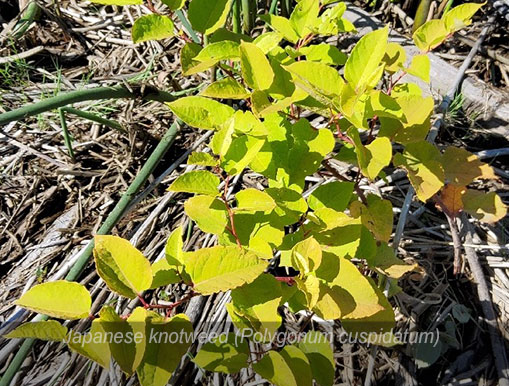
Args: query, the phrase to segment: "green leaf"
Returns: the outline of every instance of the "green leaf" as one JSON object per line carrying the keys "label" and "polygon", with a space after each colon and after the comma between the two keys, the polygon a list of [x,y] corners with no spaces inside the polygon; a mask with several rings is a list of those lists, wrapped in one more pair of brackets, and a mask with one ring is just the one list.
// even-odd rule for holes
{"label": "green leaf", "polygon": [[112,291],[114,291],[121,295],[132,299],[145,290],[150,288],[152,281],[152,272],[149,261],[145,258],[141,252],[130,244],[128,240],[116,236],[104,235],[95,235],[95,246],[93,252],[98,273]]}
{"label": "green leaf", "polygon": [[185,212],[192,220],[196,222],[199,228],[203,231],[207,233],[219,234],[223,233],[228,222],[228,214],[224,202],[211,196],[196,196],[187,200],[184,205]]}
{"label": "green leaf", "polygon": [[357,158],[362,174],[372,180],[376,178],[384,167],[388,166],[391,160],[392,154],[392,146],[389,139],[384,137],[378,137],[368,145],[364,146],[362,143],[357,129],[352,127],[348,132],[348,133],[353,140],[355,145],[355,151],[357,155]]}
{"label": "green leaf", "polygon": [[70,329],[66,339],[68,345],[71,350],[97,363],[105,369],[109,369],[111,360],[111,354],[108,342],[104,338],[106,333],[98,319],[94,319],[92,323],[89,333],[83,335]]}
{"label": "green leaf", "polygon": [[404,49],[399,43],[389,42],[386,47],[386,51],[382,60],[385,64],[385,71],[392,73],[399,71],[404,64],[406,60],[406,53]]}
{"label": "green leaf", "polygon": [[[143,360],[137,370],[138,378],[141,386],[162,386],[166,385],[172,374],[179,364],[192,342],[193,327],[187,316],[183,314],[178,314],[168,320],[161,317],[157,314],[151,313],[147,319],[146,328],[146,336],[161,336],[162,344],[159,339],[148,339]],[[171,340],[175,336],[180,337],[175,341]]]}
{"label": "green leaf", "polygon": [[309,61],[299,61],[285,67],[293,76],[296,85],[300,88],[319,101],[325,104],[331,104],[330,98],[340,95],[344,82],[337,70],[325,64]]}
{"label": "green leaf", "polygon": [[186,270],[190,276],[194,285],[194,290],[204,295],[209,295],[215,293],[232,289],[253,281],[265,270],[267,263],[259,258],[256,254],[236,246],[217,246],[210,248],[204,248],[194,252],[189,252],[184,255]]}
{"label": "green leaf", "polygon": [[300,49],[298,53],[305,55],[308,61],[314,61],[329,65],[344,65],[347,59],[347,55],[342,52],[336,47],[330,44],[324,43],[319,43],[321,44],[307,46]]}
{"label": "green leaf", "polygon": [[210,371],[219,372],[230,374],[236,373],[248,366],[248,360],[250,352],[248,343],[239,336],[236,336],[235,333],[223,333],[209,342],[203,345],[199,352],[193,360],[200,367]]}
{"label": "green leaf", "polygon": [[387,117],[392,118],[399,119],[403,120],[403,111],[400,105],[395,99],[379,90],[374,90],[369,93],[367,101],[367,105],[370,110],[371,108],[370,115],[372,116],[376,115],[379,117]]}
{"label": "green leaf", "polygon": [[230,59],[231,60],[235,59],[239,59],[240,53],[239,43],[227,40],[218,42],[212,43],[204,47],[193,59],[202,63],[210,67],[222,60]]}
{"label": "green leaf", "polygon": [[89,316],[91,305],[91,296],[84,286],[77,283],[62,280],[44,283],[35,286],[30,289],[17,300],[13,303],[19,306],[39,313],[58,318],[71,320],[85,318]]}
{"label": "green leaf", "polygon": [[332,386],[334,382],[335,372],[335,361],[333,356],[333,352],[328,339],[325,335],[317,331],[309,331],[298,345],[299,349],[303,351],[308,358],[311,368],[313,377],[320,386]]}
{"label": "green leaf", "polygon": [[361,203],[357,201],[352,204],[351,213],[355,216],[352,212],[354,206],[359,206],[362,224],[380,241],[389,241],[392,232],[393,218],[393,210],[391,202],[383,199],[373,194],[369,194],[367,197],[367,206],[362,205]]}
{"label": "green leaf", "polygon": [[144,2],[141,0],[93,0],[92,2],[94,3],[106,5],[115,5],[119,6],[132,5],[140,5]]}
{"label": "green leaf", "polygon": [[243,111],[239,110],[235,112],[232,122],[233,127],[234,125],[234,132],[241,134],[246,134],[251,135],[257,137],[266,137],[268,133],[266,128],[264,124],[249,111]]}
{"label": "green leaf", "polygon": [[428,84],[430,81],[430,63],[429,58],[425,53],[420,55],[415,55],[412,60],[410,67],[406,69],[406,72],[417,77],[421,79]]}
{"label": "green leaf", "polygon": [[441,154],[435,146],[426,141],[419,141],[407,145],[403,154],[399,153],[395,155],[393,160],[396,167],[403,167],[407,170],[409,179],[416,191],[417,197],[424,202],[437,193],[444,184],[444,172],[441,163]]}
{"label": "green leaf", "polygon": [[204,34],[209,35],[224,25],[231,7],[232,0],[192,0],[189,5],[188,12],[189,21],[195,30]]}
{"label": "green leaf", "polygon": [[231,291],[232,305],[229,310],[230,315],[233,313],[241,317],[256,331],[268,336],[276,332],[281,325],[282,319],[278,312],[278,308],[282,300],[282,288],[279,282],[271,274],[262,274],[251,283],[246,284]]}
{"label": "green leaf", "polygon": [[395,253],[393,248],[389,247],[386,243],[382,243],[377,249],[377,253],[373,259],[368,260],[369,265],[376,268],[380,272],[390,278],[396,279],[400,279],[404,274],[413,270],[417,268],[417,264],[410,265],[406,263],[402,260],[396,257]]}
{"label": "green leaf", "polygon": [[208,171],[202,170],[192,171],[179,176],[171,185],[168,189],[169,191],[193,193],[217,196],[218,194],[218,188],[220,181],[218,176]]}
{"label": "green leaf", "polygon": [[483,222],[492,224],[500,220],[506,216],[507,212],[507,208],[498,195],[494,192],[487,193],[470,189],[467,189],[462,198],[465,212]]}
{"label": "green leaf", "polygon": [[282,355],[275,351],[269,351],[262,359],[252,365],[254,371],[268,381],[277,386],[300,386],[300,384],[293,373],[291,368]]}
{"label": "green leaf", "polygon": [[446,28],[444,21],[439,19],[433,19],[428,21],[418,28],[413,34],[413,38],[414,42],[419,49],[423,52],[427,52],[440,45],[447,37],[449,33]]}
{"label": "green leaf", "polygon": [[293,27],[289,20],[281,16],[274,15],[268,14],[260,15],[260,19],[266,22],[275,31],[279,33],[288,41],[292,43],[297,43],[299,36]]}
{"label": "green leaf", "polygon": [[437,361],[440,357],[442,350],[442,342],[435,337],[432,342],[425,341],[416,343],[413,348],[415,361],[417,368],[425,368],[430,366]]}
{"label": "green leaf", "polygon": [[258,36],[253,42],[257,46],[262,50],[264,54],[267,54],[275,48],[278,47],[282,39],[282,35],[277,32],[267,32]]}
{"label": "green leaf", "polygon": [[293,28],[300,37],[303,37],[312,32],[310,29],[316,21],[318,15],[319,9],[319,2],[315,0],[301,0],[297,2],[297,3],[290,17],[290,22]]}
{"label": "green leaf", "polygon": [[182,236],[183,238],[183,227],[179,226],[171,233],[169,237],[165,246],[165,256],[166,260],[171,267],[180,267],[184,265],[183,258],[183,245],[184,247]]}
{"label": "green leaf", "polygon": [[293,345],[286,345],[279,353],[283,358],[287,364],[290,368],[298,385],[307,386],[312,386],[312,373],[310,364],[308,359],[306,355],[297,347]]}
{"label": "green leaf", "polygon": [[244,99],[249,97],[250,93],[236,80],[232,78],[228,77],[211,84],[204,89],[200,94],[200,95],[209,97],[213,98],[224,99]]}
{"label": "green leaf", "polygon": [[146,344],[145,327],[145,320],[148,312],[142,307],[135,308],[131,315],[125,320],[118,315],[112,307],[108,306],[104,306],[99,313],[100,317],[99,320],[104,331],[115,336],[116,333],[123,339],[111,339],[108,341],[110,350],[113,357],[123,372],[129,375],[133,374],[141,362],[143,357]]}
{"label": "green leaf", "polygon": [[462,28],[471,24],[471,19],[473,16],[486,2],[482,3],[468,3],[462,4],[453,8],[442,16],[442,20],[444,21],[445,27],[449,34],[451,34]]}
{"label": "green leaf", "polygon": [[187,42],[182,48],[180,54],[180,62],[183,76],[187,76],[196,72],[204,71],[207,67],[207,63],[204,64],[193,59],[202,51],[202,46],[196,43],[192,42]]}
{"label": "green leaf", "polygon": [[218,162],[210,153],[200,152],[192,152],[188,158],[187,163],[189,165],[210,166],[212,167],[217,166]]}
{"label": "green leaf", "polygon": [[233,139],[227,151],[222,158],[221,166],[228,174],[233,175],[241,173],[255,157],[265,143],[265,139],[261,139],[250,135],[242,135]]}
{"label": "green leaf", "polygon": [[269,212],[273,210],[276,206],[275,202],[271,196],[264,192],[253,188],[249,188],[240,191],[236,194],[237,206],[237,210],[250,211],[255,211]]}
{"label": "green leaf", "polygon": [[210,130],[217,129],[233,116],[234,110],[229,106],[210,99],[199,96],[191,96],[187,97],[181,98],[173,102],[168,103],[168,105],[175,115],[190,126]]}
{"label": "green leaf", "polygon": [[173,11],[181,9],[185,4],[185,1],[187,0],[161,0],[163,4],[164,4],[167,6]]}
{"label": "green leaf", "polygon": [[388,33],[388,27],[373,31],[363,36],[355,46],[350,55],[345,65],[344,72],[344,77],[358,93],[362,92],[367,87],[369,83],[377,83],[376,76],[379,80],[382,74],[378,77],[379,66],[386,52]]}
{"label": "green leaf", "polygon": [[171,37],[175,35],[174,26],[173,22],[170,17],[157,14],[151,14],[149,15],[145,15],[137,19],[134,24],[131,31],[133,43],[138,43],[146,41],[163,39]]}
{"label": "green leaf", "polygon": [[312,237],[311,237],[299,242],[292,248],[291,255],[292,266],[304,274],[307,274],[315,270],[319,267],[322,260],[322,251],[320,246],[316,240]]}
{"label": "green leaf", "polygon": [[3,337],[11,339],[18,338],[30,338],[51,341],[63,342],[67,334],[67,328],[56,321],[52,320],[48,321],[37,321],[24,323]]}
{"label": "green leaf", "polygon": [[169,265],[167,259],[161,259],[151,265],[152,272],[153,278],[152,283],[149,289],[154,289],[171,284],[179,283],[181,280],[179,275],[175,268]]}
{"label": "green leaf", "polygon": [[244,80],[251,88],[258,90],[267,90],[271,85],[274,78],[274,73],[268,60],[263,51],[257,46],[254,43],[242,42],[240,46],[240,51],[241,67]]}
{"label": "green leaf", "polygon": [[307,211],[308,207],[306,202],[303,198],[301,194],[291,189],[285,188],[269,188],[264,191],[269,194],[274,200],[277,206],[274,213],[279,216],[279,221],[286,226],[297,222],[303,214]]}
{"label": "green leaf", "polygon": [[340,212],[344,211],[347,207],[351,199],[355,183],[334,181],[329,183],[321,185],[311,193],[311,194],[308,198],[308,204],[311,209],[315,210],[327,207]]}

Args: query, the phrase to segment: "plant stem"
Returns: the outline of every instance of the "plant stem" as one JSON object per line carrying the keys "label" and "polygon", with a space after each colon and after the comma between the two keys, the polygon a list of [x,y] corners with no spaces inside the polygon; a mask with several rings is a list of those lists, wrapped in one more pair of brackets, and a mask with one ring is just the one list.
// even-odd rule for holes
{"label": "plant stem", "polygon": [[24,34],[29,28],[35,20],[39,17],[41,10],[39,6],[36,1],[32,1],[25,9],[21,18],[13,28],[13,38],[18,39],[24,35]]}
{"label": "plant stem", "polygon": [[253,12],[253,6],[255,10],[256,8],[256,2],[251,0],[242,0],[242,5],[243,27],[243,31],[249,36],[254,26],[255,12],[254,10]]}
{"label": "plant stem", "polygon": [[185,28],[189,35],[195,43],[200,43],[200,40],[198,36],[192,27],[188,20],[180,8],[179,10],[175,11],[176,16],[178,17],[181,22],[183,27]]}
{"label": "plant stem", "polygon": [[[125,193],[124,193],[115,207],[98,230],[97,234],[102,235],[109,233],[115,225],[126,213],[126,209],[129,203],[136,193],[146,181],[158,163],[171,146],[178,132],[179,126],[178,120],[167,131],[138,174]],[[36,339],[26,339],[10,364],[0,381],[0,386],[9,386],[11,381],[27,356]],[[95,242],[91,240],[65,278],[65,280],[74,281],[78,278],[90,259]],[[39,320],[46,320],[48,316],[40,315]]]}
{"label": "plant stem", "polygon": [[107,126],[120,132],[127,135],[127,131],[117,122],[113,120],[107,119],[95,114],[85,111],[81,110],[71,107],[64,107],[60,109],[67,113],[73,114],[85,119]]}
{"label": "plant stem", "polygon": [[152,87],[146,87],[143,92],[140,87],[132,87],[132,91],[123,86],[116,87],[100,87],[89,89],[73,91],[55,96],[30,105],[24,106],[20,108],[0,114],[0,125],[4,125],[10,122],[24,119],[51,110],[71,104],[90,100],[127,98],[132,99],[141,98],[141,99],[164,102],[170,102],[175,100],[175,96],[171,94]]}
{"label": "plant stem", "polygon": [[241,0],[234,0],[232,11],[232,20],[233,32],[236,33],[241,33]]}
{"label": "plant stem", "polygon": [[61,123],[64,142],[68,150],[69,154],[69,155],[73,161],[75,161],[74,150],[73,152],[71,136],[69,134],[64,112],[62,108],[59,108],[58,110]]}
{"label": "plant stem", "polygon": [[272,0],[269,10],[269,13],[272,14],[276,14],[278,0]]}

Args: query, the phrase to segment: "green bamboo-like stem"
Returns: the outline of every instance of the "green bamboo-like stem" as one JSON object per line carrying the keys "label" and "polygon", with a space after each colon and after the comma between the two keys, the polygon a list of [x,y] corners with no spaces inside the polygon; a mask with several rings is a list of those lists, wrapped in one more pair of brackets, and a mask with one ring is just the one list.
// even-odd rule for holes
{"label": "green bamboo-like stem", "polygon": [[287,17],[291,14],[291,0],[281,0],[281,12],[282,16]]}
{"label": "green bamboo-like stem", "polygon": [[25,33],[35,20],[40,16],[41,10],[38,4],[33,0],[25,9],[21,18],[16,24],[13,29],[13,34],[14,38],[19,39]]}
{"label": "green bamboo-like stem", "polygon": [[10,122],[23,119],[51,110],[71,104],[90,100],[107,99],[114,99],[127,98],[131,99],[140,98],[147,100],[166,102],[170,102],[176,99],[174,95],[151,87],[147,88],[143,91],[138,87],[134,87],[130,90],[123,86],[115,87],[100,87],[89,89],[74,91],[58,95],[54,97],[7,112],[0,115],[0,125],[4,125]]}
{"label": "green bamboo-like stem", "polygon": [[[134,180],[122,196],[117,204],[96,233],[100,235],[108,234],[118,222],[126,213],[126,209],[136,193],[146,181],[158,163],[171,146],[178,132],[180,122],[176,121],[165,134],[156,148],[152,153]],[[11,381],[27,356],[32,347],[36,339],[26,339],[16,354],[0,381],[0,386],[9,386]],[[67,281],[75,281],[79,276],[89,261],[94,247],[94,241],[91,240],[82,253],[65,278]],[[41,315],[36,320],[47,320],[46,316]]]}
{"label": "green bamboo-like stem", "polygon": [[412,32],[414,32],[422,25],[426,22],[431,4],[431,0],[421,0],[419,3],[415,16],[414,21],[414,23],[412,27]]}
{"label": "green bamboo-like stem", "polygon": [[116,130],[124,134],[127,134],[127,131],[117,122],[113,120],[107,119],[92,113],[85,111],[80,110],[72,107],[63,107],[60,109],[67,113],[76,115],[82,118],[104,125]]}
{"label": "green bamboo-like stem", "polygon": [[232,22],[233,32],[237,33],[241,33],[241,0],[234,0],[232,11]]}
{"label": "green bamboo-like stem", "polygon": [[176,11],[175,12],[176,16],[178,17],[181,22],[183,27],[185,28],[189,35],[195,43],[200,43],[200,40],[198,36],[192,27],[187,18],[181,9]]}
{"label": "green bamboo-like stem", "polygon": [[272,14],[276,14],[278,0],[272,0],[269,10],[269,13]]}
{"label": "green bamboo-like stem", "polygon": [[[249,36],[254,26],[254,22],[256,13],[255,8],[256,10],[256,2],[251,0],[242,0],[242,9],[243,29],[244,33],[248,34]],[[252,8],[255,7],[254,9]]]}
{"label": "green bamboo-like stem", "polygon": [[64,142],[68,150],[69,154],[69,155],[74,162],[75,159],[74,152],[72,146],[72,141],[68,131],[67,123],[65,118],[65,114],[62,108],[59,108],[58,111],[62,128],[62,132],[64,140]]}

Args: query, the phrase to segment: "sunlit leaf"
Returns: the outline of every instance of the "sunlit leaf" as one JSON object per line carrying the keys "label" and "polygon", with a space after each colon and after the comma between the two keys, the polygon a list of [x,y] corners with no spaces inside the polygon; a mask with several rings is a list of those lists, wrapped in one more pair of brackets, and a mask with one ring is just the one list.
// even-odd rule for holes
{"label": "sunlit leaf", "polygon": [[465,3],[455,7],[450,10],[442,16],[442,20],[444,21],[446,30],[450,33],[452,33],[462,28],[471,24],[471,18],[486,2],[482,3]]}
{"label": "sunlit leaf", "polygon": [[208,97],[222,99],[243,99],[247,98],[250,94],[238,81],[232,78],[228,77],[210,84],[199,94]]}
{"label": "sunlit leaf", "polygon": [[137,19],[134,24],[131,31],[133,43],[138,43],[151,40],[157,40],[171,37],[175,35],[175,30],[173,22],[170,17],[164,15],[154,14],[145,15]]}
{"label": "sunlit leaf", "polygon": [[240,46],[241,58],[241,65],[243,77],[246,83],[253,89],[262,90],[268,89],[272,83],[274,78],[274,73],[268,60],[263,51],[253,43],[242,42]]}
{"label": "sunlit leaf", "polygon": [[218,176],[208,171],[202,170],[198,170],[185,173],[181,175],[172,183],[168,189],[169,191],[193,193],[209,195],[215,196],[218,195],[218,188],[220,181]]}
{"label": "sunlit leaf", "polygon": [[75,319],[85,318],[89,316],[91,305],[91,298],[90,294],[85,287],[77,283],[62,280],[44,283],[35,286],[30,289],[17,300],[13,303],[19,306],[33,311],[53,317],[72,320]]}
{"label": "sunlit leaf", "polygon": [[250,352],[248,343],[241,336],[237,336],[233,333],[223,333],[209,342],[203,345],[193,360],[200,367],[210,371],[221,372],[230,374],[235,373],[248,366],[248,360]]}
{"label": "sunlit leaf", "polygon": [[24,323],[3,337],[11,339],[18,338],[31,338],[50,341],[62,342],[66,338],[67,332],[67,328],[58,322],[53,320],[47,321],[37,321]]}
{"label": "sunlit leaf", "polygon": [[184,205],[185,212],[192,220],[196,222],[199,228],[203,231],[208,233],[219,234],[223,233],[228,222],[228,214],[224,203],[220,200],[211,196],[196,196],[187,200]]}
{"label": "sunlit leaf", "polygon": [[273,210],[276,206],[275,202],[271,196],[264,192],[253,188],[249,188],[242,190],[236,194],[237,206],[237,210],[254,211],[260,211],[265,212]]}
{"label": "sunlit leaf", "polygon": [[485,163],[480,161],[478,157],[464,149],[450,146],[445,151],[442,157],[442,162],[446,180],[453,184],[461,186],[466,186],[476,179],[497,179],[492,167]]}
{"label": "sunlit leaf", "polygon": [[229,106],[210,99],[199,96],[190,96],[177,99],[176,101],[168,103],[168,105],[175,114],[179,118],[186,123],[191,126],[199,128],[212,130],[217,129],[229,119],[234,114],[234,110]]}
{"label": "sunlit leaf", "polygon": [[209,35],[224,25],[230,9],[231,7],[232,0],[192,0],[189,5],[188,12],[188,16],[192,26],[195,30],[204,34]]}
{"label": "sunlit leaf", "polygon": [[332,349],[328,337],[317,331],[309,331],[298,345],[299,349],[303,351],[308,358],[311,368],[313,377],[320,386],[331,386],[334,382],[335,366],[335,362]]}
{"label": "sunlit leaf", "polygon": [[498,195],[494,192],[487,193],[470,189],[467,189],[462,198],[465,212],[483,222],[490,223],[494,223],[505,217],[507,213],[507,208]]}

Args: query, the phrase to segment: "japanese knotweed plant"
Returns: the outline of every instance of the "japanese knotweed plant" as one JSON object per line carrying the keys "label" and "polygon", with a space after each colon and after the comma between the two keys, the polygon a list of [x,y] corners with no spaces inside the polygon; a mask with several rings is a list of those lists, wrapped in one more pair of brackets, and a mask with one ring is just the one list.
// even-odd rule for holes
{"label": "japanese knotweed plant", "polygon": [[[121,315],[110,305],[103,305],[97,314],[91,314],[91,295],[85,287],[74,282],[58,281],[37,285],[24,294],[15,304],[56,319],[92,319],[90,330],[84,335],[53,320],[23,324],[7,336],[11,338],[35,338],[67,342],[69,348],[107,368],[112,358],[128,376],[136,373],[143,386],[165,385],[194,339],[178,339],[169,344],[153,338],[154,333],[190,335],[194,328],[185,314],[173,314],[177,307],[192,297],[230,291],[231,301],[225,306],[235,329],[201,346],[192,360],[203,369],[233,374],[248,366],[275,385],[311,385],[313,379],[322,386],[334,384],[334,362],[332,350],[321,333],[309,331],[301,341],[275,348],[270,338],[283,327],[279,308],[285,306],[292,312],[306,310],[325,320],[339,320],[346,331],[368,333],[374,343],[389,345],[399,344],[397,338],[380,341],[381,332],[390,331],[395,325],[393,310],[382,288],[390,288],[389,296],[398,291],[397,279],[417,267],[398,259],[389,243],[393,227],[393,208],[391,202],[375,193],[377,189],[360,189],[359,181],[373,182],[384,177],[383,169],[391,164],[406,170],[420,202],[433,201],[452,217],[463,211],[482,222],[494,223],[507,213],[499,196],[470,188],[473,181],[496,179],[492,168],[464,149],[450,146],[442,151],[427,140],[435,102],[414,83],[401,83],[405,73],[429,82],[430,64],[427,53],[468,22],[481,5],[466,3],[447,12],[441,19],[428,21],[414,33],[414,42],[423,51],[407,64],[404,48],[388,41],[388,27],[376,30],[362,37],[349,55],[317,39],[355,30],[343,16],[346,4],[300,0],[289,18],[267,14],[260,17],[272,29],[253,38],[224,29],[232,1],[192,0],[187,11],[193,28],[208,38],[206,47],[187,40],[181,51],[181,71],[186,77],[215,67],[224,76],[203,89],[200,95],[184,97],[168,104],[172,112],[189,126],[214,131],[209,152],[192,152],[187,162],[196,168],[176,178],[168,190],[194,195],[184,202],[185,213],[202,232],[216,235],[218,245],[185,253],[183,226],[177,227],[167,240],[166,258],[152,263],[127,241],[115,236],[96,236],[94,254],[97,272],[112,292],[130,299],[140,298],[142,305],[127,315]],[[177,35],[170,16],[155,14],[137,19],[132,31],[135,42]],[[185,284],[188,293],[170,305],[146,303],[143,293],[177,283]],[[247,169],[260,175],[258,186],[239,190],[230,198],[232,179]],[[318,173],[328,180],[314,189],[308,189],[306,178]],[[248,330],[258,338],[255,345],[235,332]],[[296,274],[278,278],[274,264]],[[182,7],[185,1],[162,0],[173,10]],[[349,173],[338,168],[339,161],[349,166]],[[103,339],[99,337],[119,335],[118,339]],[[394,142],[403,150],[393,151]]]}

